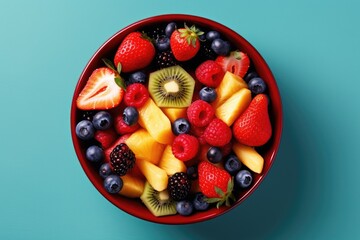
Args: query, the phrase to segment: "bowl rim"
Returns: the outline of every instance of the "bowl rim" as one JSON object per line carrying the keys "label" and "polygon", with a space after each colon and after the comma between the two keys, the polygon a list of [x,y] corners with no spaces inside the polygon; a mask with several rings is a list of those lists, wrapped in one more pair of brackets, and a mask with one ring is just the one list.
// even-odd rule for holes
{"label": "bowl rim", "polygon": [[[200,16],[185,14],[167,14],[157,15],[145,18],[128,25],[115,33],[102,44],[91,57],[83,69],[78,79],[73,95],[70,111],[70,122],[72,142],[79,162],[83,170],[90,181],[100,194],[115,206],[121,210],[133,216],[153,223],[173,225],[188,224],[196,223],[206,221],[222,215],[237,207],[255,191],[260,185],[271,169],[280,146],[283,127],[283,114],[281,96],[276,81],[272,72],[264,58],[260,54],[255,47],[250,44],[247,40],[238,33],[226,26],[213,20]],[[76,93],[80,92],[80,83],[88,70],[94,62],[100,52],[105,49],[108,44],[123,34],[150,24],[155,23],[164,22],[167,21],[174,21],[199,22],[204,25],[210,25],[219,29],[228,36],[234,37],[237,41],[241,40],[241,44],[244,48],[251,49],[252,53],[257,56],[258,63],[265,67],[267,75],[272,83],[272,95],[278,96],[274,99],[270,98],[277,105],[276,112],[276,134],[272,136],[273,139],[272,150],[269,157],[270,161],[268,170],[262,173],[258,179],[242,197],[235,202],[231,207],[222,207],[208,214],[204,214],[195,218],[191,217],[182,217],[176,218],[160,217],[153,218],[144,216],[139,212],[120,207],[113,197],[113,196],[106,192],[102,186],[91,173],[90,168],[90,164],[86,164],[81,154],[80,141],[77,137],[75,132],[76,120]]]}

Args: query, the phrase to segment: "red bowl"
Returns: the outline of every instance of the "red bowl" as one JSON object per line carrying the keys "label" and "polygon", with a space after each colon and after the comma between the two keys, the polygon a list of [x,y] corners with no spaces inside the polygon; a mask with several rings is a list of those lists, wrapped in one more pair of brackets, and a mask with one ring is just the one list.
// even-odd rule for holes
{"label": "red bowl", "polygon": [[[221,24],[208,19],[196,16],[179,14],[168,14],[147,18],[134,23],[126,27],[118,32],[105,42],[94,54],[85,67],[79,79],[73,96],[71,108],[71,132],[73,143],[77,156],[82,167],[89,179],[99,192],[109,201],[122,210],[136,217],[153,222],[167,224],[186,224],[204,221],[217,217],[233,209],[248,197],[260,184],[266,176],[272,165],[279,147],[282,130],[282,107],[280,94],[274,77],[266,62],[254,47],[240,35],[229,28]],[[101,59],[105,57],[112,59],[120,43],[127,34],[145,27],[166,23],[171,21],[180,22],[185,22],[189,25],[194,24],[199,27],[216,30],[235,47],[248,54],[256,71],[264,80],[268,87],[268,94],[270,98],[270,114],[273,130],[273,135],[269,142],[259,150],[265,161],[262,174],[254,174],[253,185],[247,190],[242,192],[237,201],[230,207],[213,208],[203,212],[198,212],[190,216],[175,215],[171,216],[156,217],[142,204],[140,199],[135,200],[120,196],[109,194],[103,187],[103,179],[99,176],[98,171],[85,157],[85,152],[80,141],[75,134],[75,129],[79,112],[76,106],[76,99],[94,69],[104,66]]]}

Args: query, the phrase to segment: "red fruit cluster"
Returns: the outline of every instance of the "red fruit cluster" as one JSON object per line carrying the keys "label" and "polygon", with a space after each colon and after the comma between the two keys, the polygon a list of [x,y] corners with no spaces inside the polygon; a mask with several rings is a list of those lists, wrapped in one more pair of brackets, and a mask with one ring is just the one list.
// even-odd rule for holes
{"label": "red fruit cluster", "polygon": [[224,146],[230,142],[232,137],[232,133],[230,128],[221,120],[217,118],[214,118],[207,127],[204,132],[204,137],[206,142],[210,145],[219,147]]}
{"label": "red fruit cluster", "polygon": [[196,137],[193,136],[188,134],[181,134],[175,138],[172,145],[172,151],[175,157],[183,161],[187,161],[195,157],[197,154],[199,147],[199,143]]}
{"label": "red fruit cluster", "polygon": [[187,114],[189,121],[193,126],[200,127],[204,127],[208,125],[213,118],[214,116],[214,111],[211,105],[208,103],[202,100],[197,100],[191,104],[188,108],[187,110]]}
{"label": "red fruit cluster", "polygon": [[126,92],[124,97],[124,101],[127,106],[132,106],[136,108],[139,108],[143,106],[149,98],[149,93],[146,87],[142,84],[138,83],[134,83],[127,87]]}
{"label": "red fruit cluster", "polygon": [[212,60],[207,60],[198,66],[195,71],[196,78],[202,83],[207,86],[210,87],[216,88],[221,82],[223,78],[225,73],[221,66],[219,64]]}

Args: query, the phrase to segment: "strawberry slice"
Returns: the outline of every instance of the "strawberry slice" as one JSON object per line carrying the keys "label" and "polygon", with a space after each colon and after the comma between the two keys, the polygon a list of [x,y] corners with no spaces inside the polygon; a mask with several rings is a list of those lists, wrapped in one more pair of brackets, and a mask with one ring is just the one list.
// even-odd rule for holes
{"label": "strawberry slice", "polygon": [[222,67],[225,72],[228,71],[234,74],[243,78],[248,70],[250,64],[250,60],[248,56],[244,53],[239,51],[232,51],[229,56],[218,56],[215,61]]}
{"label": "strawberry slice", "polygon": [[85,86],[80,93],[77,99],[76,103],[78,108],[82,110],[101,110],[113,108],[120,104],[124,94],[124,90],[118,86],[115,80],[117,76],[116,72],[109,68],[103,67],[104,68],[99,68],[93,71],[87,82]]}

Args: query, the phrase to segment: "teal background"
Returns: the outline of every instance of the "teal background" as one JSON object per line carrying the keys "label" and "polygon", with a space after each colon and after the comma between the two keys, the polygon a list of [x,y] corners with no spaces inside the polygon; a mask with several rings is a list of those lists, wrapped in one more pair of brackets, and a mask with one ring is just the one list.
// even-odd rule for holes
{"label": "teal background", "polygon": [[[359,95],[360,41],[359,14],[360,4],[354,0],[335,1],[331,0],[305,1],[280,0],[266,1],[145,1],[90,1],[0,0],[0,7],[0,149],[1,168],[0,181],[0,239],[171,239],[175,240],[194,239],[249,239],[360,239],[360,192],[358,175],[360,164],[358,152],[360,127]],[[184,13],[198,15],[215,20],[237,31],[255,46],[267,61],[277,80],[282,96],[284,116],[283,137],[276,161],[266,179],[254,194],[233,211],[210,221],[191,225],[179,226],[158,225],[134,218],[118,209],[99,194],[86,177],[75,155],[70,136],[69,114],[72,96],[78,77],[89,59],[99,46],[116,32],[131,23],[147,17],[166,13]]]}

